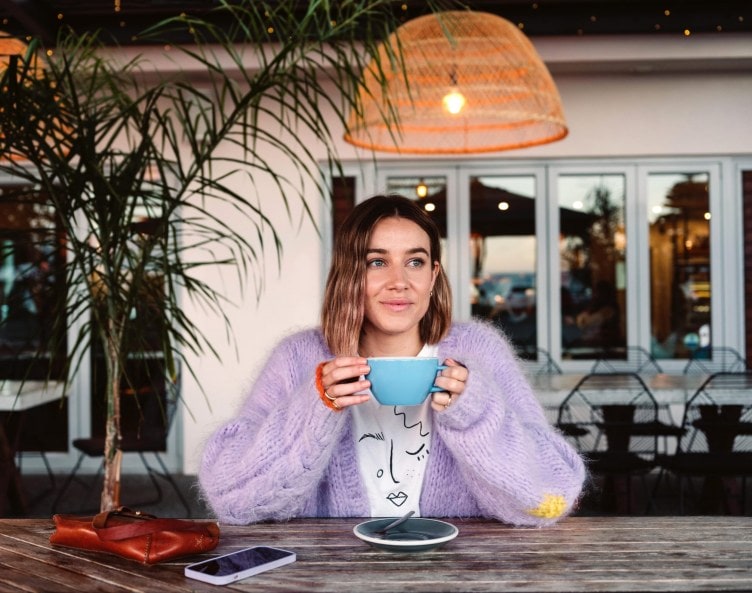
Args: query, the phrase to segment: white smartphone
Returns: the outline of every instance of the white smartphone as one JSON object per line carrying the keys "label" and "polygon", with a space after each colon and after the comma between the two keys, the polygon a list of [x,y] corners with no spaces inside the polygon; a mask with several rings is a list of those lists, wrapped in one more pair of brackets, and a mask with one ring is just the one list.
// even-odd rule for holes
{"label": "white smartphone", "polygon": [[275,568],[294,562],[296,558],[296,553],[290,551],[266,546],[254,546],[210,559],[188,565],[184,569],[184,576],[209,583],[223,585]]}

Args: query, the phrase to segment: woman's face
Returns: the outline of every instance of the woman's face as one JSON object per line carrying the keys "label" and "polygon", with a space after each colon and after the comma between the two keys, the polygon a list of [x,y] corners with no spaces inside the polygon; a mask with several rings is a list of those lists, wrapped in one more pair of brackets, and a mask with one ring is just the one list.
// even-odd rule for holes
{"label": "woman's face", "polygon": [[364,339],[368,349],[378,346],[392,351],[367,352],[367,355],[415,355],[421,347],[419,332],[419,323],[428,310],[430,295],[440,264],[431,261],[429,236],[413,221],[396,217],[389,217],[378,222],[372,231],[367,252]]}

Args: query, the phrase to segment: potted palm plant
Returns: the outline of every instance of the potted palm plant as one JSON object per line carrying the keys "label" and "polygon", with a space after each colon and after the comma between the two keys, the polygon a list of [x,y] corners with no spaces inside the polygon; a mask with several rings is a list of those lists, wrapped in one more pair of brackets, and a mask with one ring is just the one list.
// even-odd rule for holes
{"label": "potted palm plant", "polygon": [[[74,336],[67,345],[67,378],[77,371],[84,355],[97,343],[101,349],[106,370],[106,433],[104,484],[99,507],[104,511],[120,505],[120,389],[133,381],[126,360],[147,350],[161,353],[163,380],[172,381],[184,352],[214,352],[203,330],[182,312],[181,299],[196,299],[222,317],[224,294],[200,278],[204,266],[227,266],[247,281],[263,274],[260,262],[266,248],[281,253],[282,241],[264,210],[272,201],[301,199],[310,215],[304,184],[321,184],[317,160],[304,138],[313,133],[331,164],[337,163],[331,124],[322,105],[329,104],[344,126],[350,109],[357,109],[361,69],[371,59],[378,60],[377,44],[395,25],[390,1],[382,0],[301,3],[293,0],[244,1],[220,4],[214,13],[199,20],[184,16],[162,23],[148,33],[155,37],[178,31],[192,36],[193,44],[175,47],[202,74],[199,85],[179,73],[168,78],[147,75],[150,66],[140,56],[126,62],[104,51],[97,33],[63,34],[54,48],[44,48],[33,39],[26,54],[12,57],[0,80],[0,171],[18,180],[53,211],[61,226],[67,260],[65,314],[57,316],[62,330],[48,332],[53,342],[75,326]],[[242,233],[215,216],[219,204],[232,208],[245,223]],[[278,191],[257,196],[252,183],[257,174],[271,181]],[[237,180],[242,174],[251,180],[250,189],[240,192]],[[152,322],[146,325],[138,314],[148,302]],[[287,179],[280,171],[296,171],[296,179]],[[52,343],[45,350],[56,350],[60,343]]]}

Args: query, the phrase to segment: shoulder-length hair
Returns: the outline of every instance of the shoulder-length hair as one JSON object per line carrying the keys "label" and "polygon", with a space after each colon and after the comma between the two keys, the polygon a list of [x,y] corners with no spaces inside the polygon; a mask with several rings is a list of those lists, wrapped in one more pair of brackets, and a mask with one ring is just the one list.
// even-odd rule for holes
{"label": "shoulder-length hair", "polygon": [[335,238],[332,261],[327,280],[322,309],[321,322],[324,337],[331,352],[337,355],[356,355],[364,319],[367,250],[373,228],[384,218],[397,217],[412,221],[425,231],[429,238],[431,263],[438,262],[439,269],[430,298],[428,310],[419,325],[420,338],[424,343],[435,344],[445,336],[451,325],[452,300],[450,287],[441,263],[440,233],[437,226],[427,213],[414,201],[398,195],[377,195],[357,205],[344,221]]}

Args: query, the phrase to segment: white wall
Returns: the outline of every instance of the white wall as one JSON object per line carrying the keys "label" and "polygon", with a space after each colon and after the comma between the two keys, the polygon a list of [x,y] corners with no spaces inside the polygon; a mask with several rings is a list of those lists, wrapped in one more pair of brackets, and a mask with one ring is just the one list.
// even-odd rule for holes
{"label": "white wall", "polygon": [[[263,287],[258,300],[251,280],[244,288],[245,294],[241,295],[237,279],[226,271],[204,269],[203,279],[214,286],[221,286],[234,302],[223,311],[228,317],[234,340],[228,341],[224,321],[215,317],[207,318],[204,311],[187,302],[184,306],[193,319],[205,318],[202,328],[220,354],[220,359],[207,355],[187,359],[202,384],[204,394],[193,378],[184,373],[183,393],[185,406],[183,416],[183,462],[186,473],[195,473],[203,442],[212,430],[232,416],[271,347],[284,335],[297,329],[315,324],[318,316],[321,289],[320,268],[321,239],[313,223],[304,213],[300,202],[290,194],[291,213],[289,217],[274,185],[261,181],[257,192],[283,242],[283,254],[279,261],[268,232],[265,250],[265,269],[260,271]],[[322,199],[311,189],[308,194],[311,207],[317,218],[326,207]],[[228,224],[245,224],[252,233],[249,224],[238,221],[235,212],[227,211],[225,218]],[[244,191],[253,191],[249,183]]]}
{"label": "white wall", "polygon": [[[563,101],[571,134],[564,140],[550,145],[498,154],[499,159],[648,156],[752,154],[752,36],[725,34],[687,38],[657,36],[622,38],[547,38],[533,41],[553,73]],[[279,274],[274,259],[270,257],[265,277],[266,287],[257,305],[251,289],[244,300],[238,296],[237,284],[231,291],[239,306],[228,310],[237,344],[228,346],[220,321],[207,317],[203,330],[213,334],[222,359],[218,361],[207,358],[191,361],[206,391],[206,399],[187,376],[184,392],[187,409],[183,418],[183,471],[196,473],[202,444],[213,429],[231,417],[269,351],[282,335],[317,322],[322,290],[322,241],[309,221],[299,225],[300,209],[289,221],[268,187],[275,220],[286,247]],[[322,200],[311,187],[306,194],[317,216],[324,214]],[[342,143],[341,157],[347,159],[365,155]],[[204,312],[186,306],[195,319],[205,318]],[[394,155],[386,154],[384,160],[395,160]],[[225,281],[218,274],[211,282]],[[485,161],[495,155],[484,155]]]}

